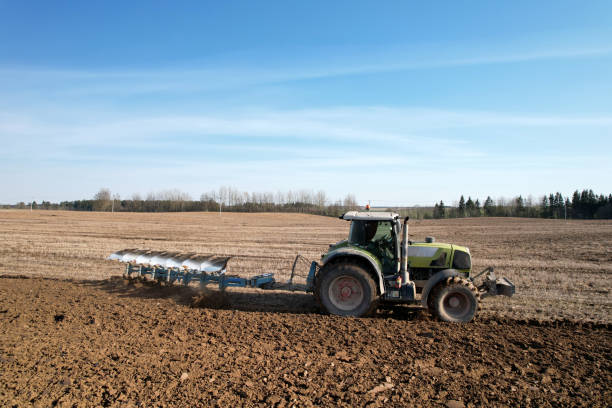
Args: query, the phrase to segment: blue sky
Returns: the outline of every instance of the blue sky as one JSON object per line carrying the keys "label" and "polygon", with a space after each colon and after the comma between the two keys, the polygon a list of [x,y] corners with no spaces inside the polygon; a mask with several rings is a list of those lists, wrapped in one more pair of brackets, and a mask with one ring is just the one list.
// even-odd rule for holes
{"label": "blue sky", "polygon": [[612,3],[608,1],[472,2],[155,2],[0,1],[0,203],[90,198],[103,186],[124,197],[177,188],[195,197],[224,185],[248,191],[324,190],[331,200],[353,193],[361,203],[371,199],[374,205],[428,205],[441,199],[450,204],[461,194],[482,198],[539,195],[557,190],[564,194],[587,187],[606,194],[612,191],[612,163]]}

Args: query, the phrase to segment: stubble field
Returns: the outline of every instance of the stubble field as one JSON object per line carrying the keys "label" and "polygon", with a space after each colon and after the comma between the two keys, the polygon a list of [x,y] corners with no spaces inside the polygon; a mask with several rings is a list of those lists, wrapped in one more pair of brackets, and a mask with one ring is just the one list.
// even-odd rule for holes
{"label": "stubble field", "polygon": [[296,214],[152,214],[0,211],[0,318],[0,406],[176,405],[299,405],[441,405],[452,406],[489,405],[610,405],[610,330],[612,303],[612,223],[607,221],[581,221],[506,219],[427,220],[410,222],[412,240],[433,236],[439,241],[469,246],[476,271],[490,265],[517,285],[516,297],[484,300],[476,322],[460,326],[437,322],[424,312],[402,307],[381,311],[366,319],[345,319],[320,314],[310,296],[297,293],[230,290],[227,295],[142,285],[127,285],[119,278],[123,266],[103,259],[115,250],[134,247],[232,256],[228,272],[245,276],[274,271],[281,280],[286,279],[296,253],[317,261],[330,243],[345,238],[349,224],[338,219]]}

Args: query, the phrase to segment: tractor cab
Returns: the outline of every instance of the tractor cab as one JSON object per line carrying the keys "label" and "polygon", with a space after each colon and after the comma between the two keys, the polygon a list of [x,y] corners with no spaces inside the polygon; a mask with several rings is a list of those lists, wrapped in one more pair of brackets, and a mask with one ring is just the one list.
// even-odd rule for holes
{"label": "tractor cab", "polygon": [[397,273],[397,264],[399,260],[397,256],[398,240],[393,221],[389,220],[353,220],[351,224],[348,240],[349,245],[362,248],[373,254],[382,264],[383,275],[387,275]]}

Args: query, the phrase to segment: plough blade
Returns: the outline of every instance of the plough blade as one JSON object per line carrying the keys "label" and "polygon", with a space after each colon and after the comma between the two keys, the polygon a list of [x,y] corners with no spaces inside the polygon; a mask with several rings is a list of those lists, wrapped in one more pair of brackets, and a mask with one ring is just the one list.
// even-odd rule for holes
{"label": "plough blade", "polygon": [[164,251],[156,251],[137,249],[124,249],[113,253],[106,259],[111,260],[116,260],[121,262],[153,267],[158,267],[172,269],[183,269],[192,271],[212,273],[221,273],[225,270],[230,257],[208,256],[191,253],[187,253]]}
{"label": "plough blade", "polygon": [[182,261],[181,266],[188,269],[193,269],[210,273],[215,271],[224,270],[230,258],[228,257],[202,256],[194,256],[189,258]]}

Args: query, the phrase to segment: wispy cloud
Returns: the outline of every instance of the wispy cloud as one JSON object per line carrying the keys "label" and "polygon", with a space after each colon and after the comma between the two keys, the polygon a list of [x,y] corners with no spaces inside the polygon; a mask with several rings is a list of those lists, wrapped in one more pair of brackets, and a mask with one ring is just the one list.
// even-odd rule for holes
{"label": "wispy cloud", "polygon": [[[510,175],[520,178],[532,174],[554,178],[569,171],[572,177],[591,171],[593,165],[606,159],[595,149],[587,153],[576,151],[550,152],[550,148],[565,142],[560,136],[560,130],[574,127],[582,134],[589,128],[605,129],[608,135],[612,129],[612,117],[521,115],[499,112],[465,111],[416,108],[362,107],[338,107],[325,109],[271,110],[237,110],[232,112],[182,116],[175,115],[125,118],[125,114],[75,124],[41,120],[23,115],[0,115],[0,139],[4,148],[0,155],[5,166],[23,169],[22,163],[30,163],[33,169],[53,169],[54,174],[66,172],[78,178],[82,171],[104,180],[101,174],[115,181],[120,174],[130,174],[132,179],[153,177],[155,181],[134,184],[152,189],[185,186],[204,175],[214,175],[215,182],[239,185],[262,185],[264,179],[281,188],[290,189],[293,183],[309,189],[321,179],[335,178],[343,174],[370,180],[375,176],[384,179],[389,175],[405,174],[410,183],[422,185],[426,179],[441,182],[450,174],[459,174],[481,182],[494,177],[507,183],[519,183],[518,179],[509,180]],[[490,132],[500,128],[511,134],[500,142],[490,138]],[[529,149],[512,149],[516,143],[528,143]],[[179,184],[172,185],[171,180],[180,180]],[[514,135],[524,136],[519,142]],[[574,143],[574,135],[566,140]]]}
{"label": "wispy cloud", "polygon": [[[229,61],[214,61],[206,63],[185,63],[188,67],[174,67],[139,69],[73,69],[29,67],[0,67],[0,90],[24,92],[55,93],[65,95],[126,95],[156,93],[190,93],[248,86],[344,76],[398,71],[465,66],[514,63],[552,59],[588,58],[612,55],[612,46],[589,46],[536,48],[525,45],[505,50],[475,49],[460,45],[450,48],[446,46],[428,48],[422,45],[363,50],[350,52],[326,49],[320,50],[315,62],[298,55],[279,63],[278,59],[261,55],[248,55]],[[309,50],[308,55],[316,51]]]}
{"label": "wispy cloud", "polygon": [[28,136],[61,144],[69,143],[103,144],[146,140],[161,141],[184,135],[207,136],[241,136],[253,138],[279,138],[313,140],[400,142],[410,143],[423,142],[423,137],[435,131],[470,128],[511,127],[523,128],[538,127],[544,128],[591,127],[612,128],[612,116],[577,116],[529,115],[498,112],[417,108],[361,107],[337,107],[331,108],[286,110],[252,109],[241,109],[219,113],[208,113],[188,115],[144,116],[127,117],[124,113],[117,112],[114,117],[105,115],[103,119],[86,119],[96,115],[80,113],[74,122],[46,121],[25,114],[0,114],[0,136],[7,140],[20,136]]}

